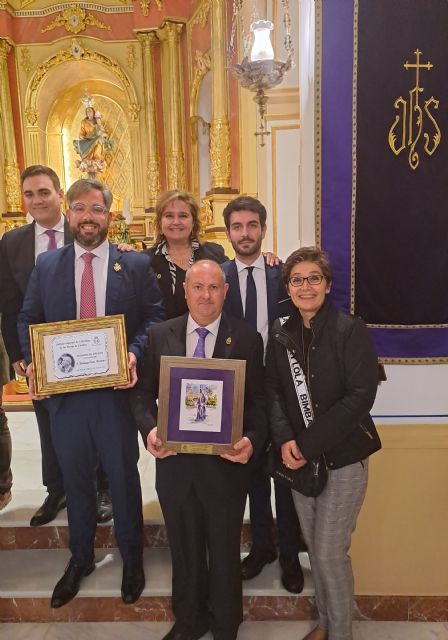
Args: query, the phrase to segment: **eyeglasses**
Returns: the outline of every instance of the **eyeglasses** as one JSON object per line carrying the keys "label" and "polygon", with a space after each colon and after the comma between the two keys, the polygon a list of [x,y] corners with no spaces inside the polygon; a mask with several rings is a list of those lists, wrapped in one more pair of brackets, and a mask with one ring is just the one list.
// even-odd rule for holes
{"label": "eyeglasses", "polygon": [[99,216],[104,215],[108,213],[108,209],[98,204],[95,204],[89,207],[81,203],[74,203],[73,205],[69,205],[69,209],[76,214],[82,215],[88,211],[93,215]]}
{"label": "eyeglasses", "polygon": [[296,275],[292,276],[288,281],[289,284],[294,287],[299,287],[303,286],[305,281],[307,281],[309,285],[314,286],[320,285],[325,276],[318,274],[311,274],[310,276],[304,277]]}

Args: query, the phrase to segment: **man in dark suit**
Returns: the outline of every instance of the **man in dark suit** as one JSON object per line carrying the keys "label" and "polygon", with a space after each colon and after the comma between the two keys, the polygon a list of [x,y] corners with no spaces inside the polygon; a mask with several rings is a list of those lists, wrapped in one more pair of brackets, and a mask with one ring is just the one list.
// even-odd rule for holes
{"label": "man in dark suit", "polygon": [[[223,211],[227,237],[235,250],[236,258],[223,264],[229,289],[224,306],[226,312],[239,318],[245,318],[261,335],[266,349],[269,330],[275,318],[291,314],[292,305],[282,282],[280,265],[268,266],[260,248],[266,232],[266,209],[259,200],[248,196],[240,196],[230,202]],[[265,565],[273,561],[277,556],[273,532],[273,518],[271,504],[271,480],[267,471],[267,460],[265,454],[253,468],[249,496],[252,539],[251,551],[242,562],[242,574],[244,579],[251,579],[260,573]],[[301,593],[304,583],[304,578],[298,557],[301,535],[300,528],[290,489],[275,483],[275,491],[279,557],[283,586],[290,592]]]}
{"label": "man in dark suit", "polygon": [[[123,561],[122,598],[125,603],[132,603],[139,597],[144,587],[144,575],[142,561],[142,514],[140,482],[137,467],[138,455],[137,430],[129,408],[128,395],[124,387],[119,390],[109,388],[54,395],[44,401],[50,414],[52,440],[62,472],[66,494],[72,557],[63,576],[54,589],[51,604],[53,608],[63,606],[76,595],[82,578],[94,570],[94,543],[96,523],[95,466],[99,456],[110,482],[114,516],[115,534]],[[27,373],[31,394],[34,388],[28,328],[32,324],[120,314],[124,314],[131,380],[130,387],[136,383],[136,364],[147,341],[146,331],[150,324],[164,318],[159,289],[147,257],[138,253],[121,253],[106,240],[111,217],[112,193],[98,181],[81,179],[74,183],[67,192],[68,208],[67,217],[75,242],[56,251],[48,251],[39,257],[30,279],[19,319],[18,331],[24,357],[28,364]]]}
{"label": "man in dark suit", "polygon": [[[189,313],[151,328],[148,348],[144,360],[144,371],[137,388],[132,392],[134,413],[142,433],[148,433],[148,449],[156,458],[156,486],[166,525],[172,557],[173,568],[172,607],[177,622],[163,640],[195,640],[211,629],[215,640],[235,640],[242,617],[242,591],[240,565],[240,536],[246,498],[249,467],[246,463],[264,448],[267,434],[261,337],[243,321],[221,313],[228,287],[221,267],[212,260],[199,260],[188,269],[184,286]],[[161,446],[156,427],[160,359],[162,355],[244,359],[246,363],[243,437],[236,442],[231,454],[212,455],[174,454]]]}
{"label": "man in dark suit", "polygon": [[[17,332],[17,318],[22,305],[28,282],[35,265],[36,257],[45,251],[61,247],[73,241],[67,220],[62,213],[63,194],[57,174],[49,167],[41,165],[32,165],[21,174],[21,182],[25,206],[30,215],[34,218],[33,222],[6,233],[0,241],[0,298],[2,302],[2,331],[7,352],[14,371],[19,376],[24,376],[25,366]],[[46,407],[41,402],[33,402],[40,438],[42,461],[42,480],[49,493],[42,505],[31,518],[30,526],[43,526],[53,520],[59,511],[65,507],[65,494],[61,473],[52,442],[49,417]],[[99,464],[97,475],[97,522],[106,522],[112,518],[112,510],[107,477]]]}

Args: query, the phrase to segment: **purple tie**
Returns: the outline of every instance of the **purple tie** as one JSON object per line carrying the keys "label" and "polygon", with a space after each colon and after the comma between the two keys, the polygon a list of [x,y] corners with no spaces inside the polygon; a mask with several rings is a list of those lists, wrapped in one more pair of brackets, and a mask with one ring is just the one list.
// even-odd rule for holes
{"label": "purple tie", "polygon": [[56,235],[56,231],[54,229],[50,229],[45,231],[45,233],[48,237],[48,241],[47,250],[53,250],[57,249],[57,245],[55,235]]}
{"label": "purple tie", "polygon": [[196,328],[195,332],[197,332],[199,337],[193,356],[195,358],[205,358],[205,339],[209,332],[209,330],[205,328]]}

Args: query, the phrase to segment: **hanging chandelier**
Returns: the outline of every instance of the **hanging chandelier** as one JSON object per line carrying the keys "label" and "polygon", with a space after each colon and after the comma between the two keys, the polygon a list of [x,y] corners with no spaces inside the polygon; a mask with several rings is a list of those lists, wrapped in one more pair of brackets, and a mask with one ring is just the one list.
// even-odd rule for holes
{"label": "hanging chandelier", "polygon": [[[259,128],[255,133],[259,140],[261,146],[265,146],[265,136],[271,135],[266,126],[266,116],[268,97],[265,92],[281,83],[286,73],[292,68],[294,51],[292,44],[291,31],[291,22],[289,10],[289,0],[282,0],[283,14],[283,22],[285,31],[284,44],[287,56],[285,61],[276,59],[270,37],[270,33],[274,28],[272,21],[259,18],[254,1],[252,7],[252,18],[250,26],[250,33],[245,32],[242,12],[243,0],[233,0],[233,8],[232,23],[228,54],[229,67],[242,86],[255,93],[254,100],[258,106],[259,120]],[[244,52],[244,57],[241,63],[233,64],[238,26],[240,26]]]}

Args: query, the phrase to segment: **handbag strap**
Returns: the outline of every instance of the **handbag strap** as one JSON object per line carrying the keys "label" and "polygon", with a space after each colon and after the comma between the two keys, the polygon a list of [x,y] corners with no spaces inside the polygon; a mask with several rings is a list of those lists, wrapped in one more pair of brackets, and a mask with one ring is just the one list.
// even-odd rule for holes
{"label": "handbag strap", "polygon": [[[299,362],[293,352],[286,348],[292,377],[297,397],[304,421],[305,427],[308,428],[313,420],[313,413],[311,401],[306,381],[305,375],[301,367]],[[281,317],[279,320],[282,326],[290,317]]]}

